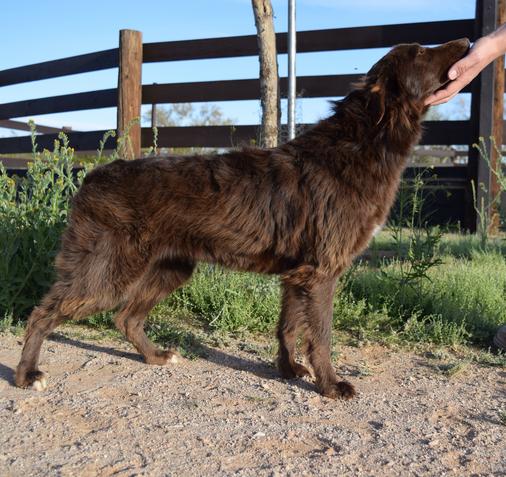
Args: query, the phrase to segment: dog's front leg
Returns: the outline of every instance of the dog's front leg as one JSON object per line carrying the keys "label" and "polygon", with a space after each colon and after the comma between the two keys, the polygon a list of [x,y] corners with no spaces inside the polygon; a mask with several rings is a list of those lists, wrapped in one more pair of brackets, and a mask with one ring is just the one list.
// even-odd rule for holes
{"label": "dog's front leg", "polygon": [[316,378],[316,386],[325,397],[351,399],[356,393],[354,387],[346,381],[339,381],[331,362],[331,338],[333,297],[336,285],[336,278],[317,277],[307,285],[307,294],[305,299],[306,319],[306,329],[304,345]]}

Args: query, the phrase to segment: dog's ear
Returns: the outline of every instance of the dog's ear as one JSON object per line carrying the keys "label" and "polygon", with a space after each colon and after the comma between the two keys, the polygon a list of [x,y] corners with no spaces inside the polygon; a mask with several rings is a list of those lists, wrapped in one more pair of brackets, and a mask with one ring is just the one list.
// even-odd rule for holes
{"label": "dog's ear", "polygon": [[385,114],[385,106],[386,86],[383,82],[379,81],[373,84],[369,87],[369,91],[370,95],[368,104],[368,108],[371,112],[375,120],[376,127],[382,120]]}
{"label": "dog's ear", "polygon": [[373,116],[375,125],[379,125],[385,115],[386,101],[389,87],[391,89],[392,77],[391,79],[393,66],[392,63],[392,59],[388,57],[384,57],[371,68],[366,77],[366,89],[369,93],[368,104],[368,109]]}

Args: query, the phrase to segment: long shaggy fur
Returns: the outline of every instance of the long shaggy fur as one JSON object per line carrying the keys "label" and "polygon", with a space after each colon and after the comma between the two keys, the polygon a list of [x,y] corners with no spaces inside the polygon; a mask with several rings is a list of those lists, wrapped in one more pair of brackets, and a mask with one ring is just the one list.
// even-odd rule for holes
{"label": "long shaggy fur", "polygon": [[217,263],[234,269],[281,275],[282,288],[282,310],[277,334],[279,341],[279,371],[288,378],[310,374],[309,369],[295,361],[296,337],[303,333],[304,348],[320,391],[326,396],[351,398],[355,392],[350,383],[338,380],[330,360],[330,332],[336,279],[366,246],[377,226],[383,225],[392,204],[408,154],[420,137],[424,98],[441,86],[448,67],[465,53],[469,41],[461,40],[428,50],[415,44],[398,46],[374,66],[359,86],[334,106],[332,115],[290,142],[273,149],[246,148],[223,154],[119,161],[91,170],[73,201],[72,211],[56,262],[57,281],[29,319],[24,350],[16,375],[16,385],[42,387],[46,384],[37,364],[42,341],[53,328],[66,319],[78,319],[98,311],[119,308],[115,323],[149,363],[162,364],[175,359],[175,352],[159,350],[147,338],[142,328],[147,313],[160,300],[189,279],[197,261]]}

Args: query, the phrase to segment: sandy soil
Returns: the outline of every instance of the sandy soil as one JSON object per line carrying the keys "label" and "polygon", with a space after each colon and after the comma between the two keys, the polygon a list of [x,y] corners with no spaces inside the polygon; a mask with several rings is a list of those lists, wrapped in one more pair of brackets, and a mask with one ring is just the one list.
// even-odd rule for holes
{"label": "sandy soil", "polygon": [[20,337],[0,335],[0,476],[55,475],[118,475],[229,476],[408,475],[506,475],[506,427],[500,410],[506,411],[506,369],[469,365],[452,377],[445,375],[437,359],[375,347],[341,349],[339,369],[359,390],[359,398],[347,402],[330,400],[317,394],[310,380],[284,381],[278,378],[275,369],[259,355],[236,348],[207,349],[207,357],[162,367],[144,365],[127,344],[115,341],[89,341],[59,336],[45,344],[40,368],[49,373],[49,389],[43,392],[21,390],[12,386],[13,373],[21,348]]}

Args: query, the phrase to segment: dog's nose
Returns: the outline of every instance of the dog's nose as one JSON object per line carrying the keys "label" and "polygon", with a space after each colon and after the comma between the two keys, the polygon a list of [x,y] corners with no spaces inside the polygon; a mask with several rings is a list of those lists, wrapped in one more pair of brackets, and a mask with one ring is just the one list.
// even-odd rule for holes
{"label": "dog's nose", "polygon": [[470,47],[470,40],[466,37],[450,41],[441,46],[446,49],[446,48],[450,48],[453,51],[458,51],[459,53],[466,54]]}
{"label": "dog's nose", "polygon": [[469,48],[471,43],[469,39],[466,37],[462,38],[454,41],[457,43],[464,48]]}
{"label": "dog's nose", "polygon": [[461,39],[464,44],[467,48],[469,48],[471,43],[469,39],[468,38],[465,38]]}

